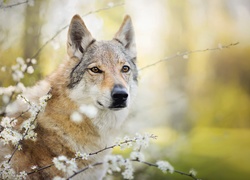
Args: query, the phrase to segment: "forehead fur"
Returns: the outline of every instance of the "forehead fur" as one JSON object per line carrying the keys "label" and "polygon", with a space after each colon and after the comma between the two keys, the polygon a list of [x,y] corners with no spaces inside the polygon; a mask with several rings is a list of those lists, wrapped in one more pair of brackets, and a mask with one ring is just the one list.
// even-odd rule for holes
{"label": "forehead fur", "polygon": [[100,41],[93,44],[87,51],[84,55],[82,60],[86,62],[90,62],[91,63],[94,61],[105,63],[116,63],[119,61],[128,61],[132,58],[128,51],[118,42],[114,40],[110,41]]}
{"label": "forehead fur", "polygon": [[90,45],[77,65],[73,68],[71,73],[70,76],[70,83],[67,87],[72,88],[79,83],[83,76],[89,64],[94,63],[98,63],[106,65],[111,65],[115,66],[116,65],[121,61],[128,62],[134,71],[133,79],[136,80],[137,78],[137,70],[134,60],[135,62],[135,57],[132,57],[130,53],[125,49],[123,45],[118,42],[114,40],[110,40],[112,41],[104,41],[94,42],[94,43]]}

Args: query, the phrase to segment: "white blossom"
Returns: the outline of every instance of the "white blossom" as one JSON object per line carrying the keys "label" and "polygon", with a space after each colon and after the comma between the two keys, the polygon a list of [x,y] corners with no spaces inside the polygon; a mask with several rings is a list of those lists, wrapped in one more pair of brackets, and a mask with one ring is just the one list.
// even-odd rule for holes
{"label": "white blossom", "polygon": [[31,63],[34,64],[38,63],[37,62],[37,60],[33,58],[32,60],[31,58]]}
{"label": "white blossom", "polygon": [[39,106],[40,111],[44,111],[45,108],[47,104],[47,101],[53,96],[50,94],[46,94],[48,95],[45,95],[39,98],[39,104],[40,108]]}
{"label": "white blossom", "polygon": [[65,180],[67,179],[57,176],[52,179],[54,180]]}
{"label": "white blossom", "polygon": [[108,5],[109,7],[113,7],[114,5],[114,3],[113,2],[109,2]]}
{"label": "white blossom", "polygon": [[53,162],[55,166],[57,169],[69,174],[70,174],[76,171],[77,170],[77,166],[75,162],[75,159],[73,159],[69,160],[67,157],[63,156],[58,156],[60,157],[55,157],[53,160]]}
{"label": "white blossom", "polygon": [[75,158],[80,158],[82,155],[83,154],[79,151],[75,153]]}
{"label": "white blossom", "polygon": [[124,143],[122,144],[128,148],[132,147],[133,144],[132,143],[131,139],[127,136],[126,135],[123,139]]}
{"label": "white blossom", "polygon": [[19,151],[22,150],[22,146],[19,144],[17,147],[17,148]]}
{"label": "white blossom", "polygon": [[0,163],[0,179],[16,179],[16,174],[14,170],[15,169],[12,169],[10,165],[7,161],[2,161],[4,162]]}
{"label": "white blossom", "polygon": [[78,151],[77,153],[76,151],[75,157],[78,158],[82,158],[83,160],[87,160],[89,156],[90,155],[86,153],[82,153]]}
{"label": "white blossom", "polygon": [[106,171],[110,174],[112,174],[113,170],[115,172],[119,172],[121,171],[121,167],[124,166],[125,168],[124,172],[122,172],[123,178],[126,179],[133,179],[133,172],[134,172],[132,164],[130,160],[128,159],[124,159],[122,156],[118,155],[108,155],[104,157],[104,162],[108,168],[108,171]]}
{"label": "white blossom", "polygon": [[30,63],[31,61],[30,57],[29,59],[28,57],[26,60],[26,63]]}
{"label": "white blossom", "polygon": [[[35,119],[36,121],[36,116],[32,115],[31,116],[31,117],[22,123],[21,127],[26,130],[25,131],[23,134],[24,138],[25,139],[29,139],[35,141],[37,136],[37,133],[35,133],[36,124]],[[37,111],[36,113],[38,113]]]}
{"label": "white blossom", "polygon": [[15,179],[17,180],[21,180],[26,179],[27,173],[24,171],[23,171],[18,174],[20,175],[17,175]]}
{"label": "white blossom", "polygon": [[139,149],[144,148],[148,147],[150,138],[150,134],[144,133],[146,134],[142,135],[138,133],[136,133],[135,139],[136,143],[134,147],[134,150],[141,150]]}
{"label": "white blossom", "polygon": [[0,126],[3,126],[5,128],[10,128],[15,126],[17,122],[17,120],[15,119],[13,119],[9,117],[3,117],[0,124],[2,125]]}
{"label": "white blossom", "polygon": [[33,170],[38,169],[38,167],[39,166],[35,165],[30,168]]}
{"label": "white blossom", "polygon": [[72,160],[68,160],[66,161],[67,167],[67,171],[65,171],[69,174],[71,174],[76,171],[77,171],[77,165],[75,161],[75,159],[70,159]]}
{"label": "white blossom", "polygon": [[189,57],[186,53],[184,56],[183,54],[183,59],[188,59]]}
{"label": "white blossom", "polygon": [[0,87],[0,95],[6,94],[6,95],[10,96],[11,95],[14,90],[15,92],[16,87],[14,86],[10,86],[8,87]]}
{"label": "white blossom", "polygon": [[126,149],[126,145],[125,147],[124,143],[123,139],[122,139],[118,137],[117,137],[115,141],[116,146],[120,146],[121,151],[122,150]]}
{"label": "white blossom", "polygon": [[[64,159],[63,161],[62,158],[64,156],[59,156],[58,158],[54,158],[53,161],[52,161],[57,169],[62,171],[65,172],[66,172],[66,167]],[[66,158],[65,155],[64,157]]]}
{"label": "white blossom", "polygon": [[82,159],[85,160],[87,160],[89,156],[89,154],[85,153],[82,154]]}
{"label": "white blossom", "polygon": [[189,172],[190,175],[194,177],[197,175],[197,171],[193,169],[192,168]]}
{"label": "white blossom", "polygon": [[60,47],[60,43],[58,41],[54,40],[51,42],[51,44],[54,49],[54,50],[58,50]]}
{"label": "white blossom", "polygon": [[35,117],[39,112],[41,109],[41,107],[36,104],[32,102],[27,102],[29,105],[29,109],[30,107],[29,112],[31,113],[30,117],[32,118],[36,118]]}
{"label": "white blossom", "polygon": [[14,64],[16,65],[12,65],[11,68],[14,72],[15,71],[19,69],[20,67],[20,65],[18,64]]}
{"label": "white blossom", "polygon": [[34,70],[33,66],[29,66],[27,69],[27,73],[31,74],[35,71]]}
{"label": "white blossom", "polygon": [[24,72],[25,72],[25,71],[27,68],[27,64],[23,64],[21,67],[21,71]]}
{"label": "white blossom", "polygon": [[223,49],[223,45],[220,43],[219,42],[218,47],[219,49]]}
{"label": "white blossom", "polygon": [[10,128],[4,128],[0,134],[0,139],[3,143],[4,144],[9,144],[10,141],[13,145],[19,144],[17,143],[22,139],[22,135],[19,133],[15,131]]}
{"label": "white blossom", "polygon": [[144,161],[145,157],[144,159],[144,155],[140,152],[134,152],[136,151],[132,152],[130,155],[130,158],[133,160]]}
{"label": "white blossom", "polygon": [[174,172],[174,168],[169,162],[165,161],[157,161],[156,163],[157,167],[165,173],[165,172],[170,171],[168,172],[172,173]]}
{"label": "white blossom", "polygon": [[78,123],[82,122],[83,118],[81,114],[77,111],[75,111],[71,114],[70,119],[74,122]]}
{"label": "white blossom", "polygon": [[19,82],[23,77],[24,79],[24,75],[22,71],[17,69],[18,70],[13,71],[12,75],[12,79],[17,82]]}
{"label": "white blossom", "polygon": [[122,174],[124,179],[133,179],[134,178],[133,175],[134,170],[132,164],[130,160],[126,159],[125,162],[125,170]]}
{"label": "white blossom", "polygon": [[2,72],[5,72],[6,70],[6,66],[2,66],[1,69]]}
{"label": "white blossom", "polygon": [[9,103],[10,99],[10,97],[9,96],[4,94],[2,97],[2,99],[5,104]]}
{"label": "white blossom", "polygon": [[35,141],[37,137],[37,133],[34,132],[34,130],[29,130],[26,136],[25,135],[25,139],[29,139]]}
{"label": "white blossom", "polygon": [[18,93],[24,91],[26,89],[23,83],[19,82],[18,82],[16,86],[15,92]]}
{"label": "white blossom", "polygon": [[91,105],[81,105],[79,108],[79,112],[80,112],[85,115],[89,118],[91,119],[96,117],[98,111],[96,107]]}
{"label": "white blossom", "polygon": [[21,65],[25,64],[24,60],[22,59],[24,58],[18,57],[17,56],[16,62]]}
{"label": "white blossom", "polygon": [[5,155],[4,158],[7,159],[11,158],[11,155],[9,154],[7,155]]}
{"label": "white blossom", "polygon": [[123,139],[119,138],[116,138],[115,142],[116,146],[120,146],[120,149],[123,150],[127,149],[128,148],[132,147],[133,144],[132,143],[133,139],[132,139],[127,136],[126,135]]}
{"label": "white blossom", "polygon": [[[16,60],[17,64],[11,66],[12,72],[12,79],[17,82],[20,82],[21,79],[24,78],[24,72],[27,68],[27,65],[23,59],[24,58],[18,57]],[[32,72],[30,71],[32,70],[28,71],[28,72]]]}
{"label": "white blossom", "polygon": [[104,162],[107,166],[110,171],[119,172],[121,171],[121,168],[118,166],[121,166],[123,164],[124,160],[122,156],[118,155],[106,155],[104,159]]}
{"label": "white blossom", "polygon": [[22,100],[24,102],[29,105],[29,110],[30,116],[27,120],[22,123],[22,128],[26,129],[25,130],[23,134],[25,140],[26,139],[30,139],[34,141],[35,139],[36,141],[37,133],[34,131],[36,127],[36,120],[37,116],[40,112],[44,110],[48,100],[52,97],[50,96],[52,95],[48,94],[44,96],[42,96],[39,100],[39,105],[35,104],[36,103],[31,102],[22,95],[18,95],[17,98],[18,99]]}

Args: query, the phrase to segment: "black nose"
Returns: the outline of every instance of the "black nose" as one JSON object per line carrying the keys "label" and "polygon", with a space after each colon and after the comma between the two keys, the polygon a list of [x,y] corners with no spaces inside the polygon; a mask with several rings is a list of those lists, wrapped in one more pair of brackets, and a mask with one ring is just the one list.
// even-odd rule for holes
{"label": "black nose", "polygon": [[128,96],[127,90],[121,85],[115,85],[111,93],[111,95],[113,102],[112,107],[117,108],[119,108],[126,107],[126,103]]}
{"label": "black nose", "polygon": [[111,95],[114,101],[117,101],[122,102],[127,100],[128,96],[128,94],[126,90],[123,86],[119,85],[115,85],[111,93]]}

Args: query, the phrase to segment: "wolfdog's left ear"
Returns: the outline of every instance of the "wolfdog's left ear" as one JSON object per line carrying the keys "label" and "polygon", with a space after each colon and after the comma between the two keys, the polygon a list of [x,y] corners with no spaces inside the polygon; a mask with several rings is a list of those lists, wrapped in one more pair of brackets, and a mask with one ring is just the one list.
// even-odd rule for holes
{"label": "wolfdog's left ear", "polygon": [[136,48],[134,32],[133,25],[130,16],[126,15],[122,24],[120,28],[116,34],[115,35],[114,39],[118,41],[130,52],[133,57],[136,57]]}
{"label": "wolfdog's left ear", "polygon": [[70,57],[75,56],[81,59],[83,53],[85,52],[87,47],[94,41],[94,39],[91,34],[88,30],[83,21],[79,15],[75,15],[72,19],[69,28],[68,35],[67,50],[68,54]]}

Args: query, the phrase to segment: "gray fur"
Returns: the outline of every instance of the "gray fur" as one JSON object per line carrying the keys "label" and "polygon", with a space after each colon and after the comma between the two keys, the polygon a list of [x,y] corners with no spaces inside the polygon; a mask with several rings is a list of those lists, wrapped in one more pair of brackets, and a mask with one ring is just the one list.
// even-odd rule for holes
{"label": "gray fur", "polygon": [[[133,80],[137,81],[138,73],[138,71],[135,63],[136,61],[136,57],[132,57],[132,55],[127,51],[125,47],[118,42],[114,40],[110,40],[112,41],[103,41],[95,42],[88,47],[80,61],[72,70],[70,77],[70,84],[67,86],[70,88],[74,88],[81,80],[89,65],[90,64],[94,62],[99,61],[103,63],[104,64],[111,64],[111,66],[115,66],[118,61],[122,59],[129,63],[133,74]],[[108,57],[111,56],[113,57]]]}

